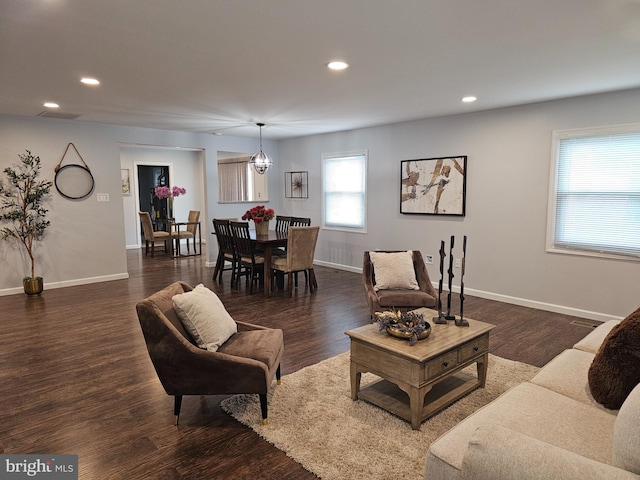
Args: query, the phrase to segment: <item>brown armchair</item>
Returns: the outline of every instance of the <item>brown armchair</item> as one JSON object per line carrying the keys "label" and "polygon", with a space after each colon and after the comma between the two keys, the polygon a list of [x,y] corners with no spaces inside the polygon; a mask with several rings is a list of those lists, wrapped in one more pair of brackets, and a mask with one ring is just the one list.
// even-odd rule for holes
{"label": "brown armchair", "polygon": [[[399,309],[404,309],[425,307],[432,308],[438,308],[440,299],[437,291],[433,286],[429,278],[427,270],[420,251],[413,250],[413,264],[416,280],[420,290],[398,289],[386,289],[376,291],[375,287],[376,283],[374,267],[370,257],[370,251],[364,251],[363,266],[363,281],[371,316],[376,312],[388,310],[392,308]],[[380,253],[394,253],[390,251]]]}
{"label": "brown armchair", "polygon": [[198,348],[183,326],[173,307],[172,296],[191,291],[192,287],[183,282],[176,282],[136,304],[136,309],[149,354],[159,379],[168,395],[174,396],[174,417],[177,426],[183,395],[209,395],[255,393],[259,395],[264,425],[267,423],[267,392],[274,376],[280,383],[280,364],[284,348],[282,330],[268,328],[237,321],[238,332],[234,334],[214,352]]}

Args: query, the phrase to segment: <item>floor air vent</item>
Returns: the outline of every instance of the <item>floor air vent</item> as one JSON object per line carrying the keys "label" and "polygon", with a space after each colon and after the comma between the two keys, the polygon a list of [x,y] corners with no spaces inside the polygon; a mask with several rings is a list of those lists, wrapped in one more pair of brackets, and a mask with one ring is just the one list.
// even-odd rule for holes
{"label": "floor air vent", "polygon": [[602,322],[597,321],[583,320],[575,320],[570,323],[573,325],[581,326],[587,328],[595,328],[601,324]]}
{"label": "floor air vent", "polygon": [[47,118],[51,118],[62,119],[72,120],[77,118],[81,115],[77,114],[71,114],[69,113],[57,112],[44,111],[40,113],[36,116]]}

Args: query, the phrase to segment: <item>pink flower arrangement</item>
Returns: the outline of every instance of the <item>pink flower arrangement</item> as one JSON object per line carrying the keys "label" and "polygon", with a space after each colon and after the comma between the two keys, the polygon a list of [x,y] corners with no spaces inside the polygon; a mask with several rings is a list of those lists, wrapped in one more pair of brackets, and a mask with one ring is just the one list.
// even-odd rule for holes
{"label": "pink flower arrangement", "polygon": [[173,197],[177,197],[186,194],[186,189],[181,187],[173,186],[171,189],[167,186],[159,186],[155,188],[155,194],[157,198],[162,199]]}
{"label": "pink flower arrangement", "polygon": [[267,209],[263,206],[256,206],[246,211],[244,215],[242,216],[242,220],[253,220],[256,224],[260,224],[264,221],[268,221],[274,218],[275,214],[274,210],[270,208]]}

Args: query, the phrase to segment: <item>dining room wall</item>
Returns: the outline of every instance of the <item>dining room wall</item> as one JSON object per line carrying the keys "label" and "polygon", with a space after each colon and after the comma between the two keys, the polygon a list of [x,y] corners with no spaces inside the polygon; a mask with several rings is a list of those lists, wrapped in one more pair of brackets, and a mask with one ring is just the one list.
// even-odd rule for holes
{"label": "dining room wall", "polygon": [[[465,293],[524,305],[597,319],[620,318],[636,308],[640,301],[637,279],[640,262],[547,253],[545,249],[548,190],[551,160],[551,140],[553,130],[640,122],[640,90],[631,90],[371,128],[284,140],[279,145],[279,159],[285,171],[309,171],[309,199],[285,199],[283,206],[285,213],[310,215],[315,225],[320,223],[322,213],[321,154],[367,149],[368,153],[367,229],[365,234],[325,229],[320,232],[315,259],[320,264],[360,271],[364,250],[387,249],[420,249],[424,255],[434,255],[435,263],[427,266],[431,279],[439,279],[439,243],[455,235],[458,248],[454,253],[459,259],[463,234],[468,236],[465,282]],[[468,156],[467,176],[466,217],[451,217],[400,214],[400,161],[462,155]],[[460,269],[454,271],[454,285],[459,285]]]}
{"label": "dining room wall", "polygon": [[[202,174],[206,186],[203,192],[206,210],[202,215],[203,236],[209,237],[211,217],[237,217],[246,210],[246,204],[218,204],[217,151],[255,151],[258,147],[257,138],[236,137],[99,124],[70,120],[0,115],[0,170],[18,162],[18,155],[28,149],[42,159],[42,177],[53,181],[55,168],[69,142],[73,142],[90,168],[95,180],[95,187],[90,196],[80,200],[67,200],[54,189],[45,203],[51,223],[43,239],[36,247],[36,274],[43,276],[46,289],[128,278],[126,255],[127,239],[125,230],[134,231],[136,219],[132,214],[126,217],[121,186],[121,145],[139,145],[159,147],[181,147],[202,152],[205,158]],[[0,295],[22,293],[22,277],[28,273],[25,256],[16,243],[0,240]],[[276,141],[263,139],[264,149],[277,162],[268,173],[269,191],[275,191],[281,184],[281,174],[277,164],[278,146]],[[217,250],[216,243],[209,241],[204,250],[206,261],[212,265]],[[278,211],[280,196],[276,195],[268,204]],[[109,202],[97,202],[97,193],[109,195]],[[70,160],[80,161],[68,154]]]}

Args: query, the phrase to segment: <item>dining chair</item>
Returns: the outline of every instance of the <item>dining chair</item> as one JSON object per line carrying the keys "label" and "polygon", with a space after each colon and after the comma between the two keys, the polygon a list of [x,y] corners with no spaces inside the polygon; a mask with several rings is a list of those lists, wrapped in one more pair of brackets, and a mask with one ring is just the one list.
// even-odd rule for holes
{"label": "dining chair", "polygon": [[[290,217],[290,226],[311,226],[311,219],[306,217]],[[298,272],[295,272],[294,277],[294,284],[296,288],[298,285]],[[305,280],[305,285],[307,285],[309,280],[308,278],[308,274],[307,270],[304,270]]]}
{"label": "dining chair", "polygon": [[311,219],[306,217],[291,217],[289,226],[310,226],[311,224]]}
{"label": "dining chair", "polygon": [[292,217],[288,216],[277,215],[276,218],[276,223],[275,230],[278,232],[287,232],[290,225],[290,222]]}
{"label": "dining chair", "polygon": [[[291,218],[290,216],[276,215],[276,223],[275,230],[276,232],[285,233],[287,232],[290,225]],[[282,256],[286,254],[286,250],[283,248],[272,248],[272,255],[277,256]]]}
{"label": "dining chair", "polygon": [[[314,293],[317,289],[317,283],[314,271],[313,264],[314,255],[319,231],[319,226],[311,226],[297,227],[293,226],[288,229],[287,252],[286,256],[282,257],[273,258],[272,263],[273,275],[277,272],[287,273],[288,279],[287,285],[289,296],[292,296],[293,286],[293,274],[300,271],[308,272],[308,281],[310,292]],[[275,280],[272,285],[276,284]]]}
{"label": "dining chair", "polygon": [[[213,224],[214,230],[218,244],[218,254],[212,280],[215,280],[218,276],[218,282],[222,282],[222,275],[224,271],[231,270],[232,274],[231,279],[231,285],[233,286],[235,281],[236,265],[237,259],[234,244],[232,232],[229,219],[219,219],[213,218]],[[226,263],[231,263],[231,267],[225,267]]]}
{"label": "dining chair", "polygon": [[186,239],[187,253],[190,254],[190,249],[189,244],[190,238],[193,242],[194,254],[197,253],[195,242],[195,235],[196,235],[198,226],[197,223],[199,220],[200,215],[200,211],[189,210],[188,220],[185,231],[181,231],[173,232],[173,236],[176,243],[176,253],[179,254],[180,252],[180,242],[182,239]]}
{"label": "dining chair", "polygon": [[253,285],[258,280],[262,285],[262,276],[264,272],[264,257],[256,253],[254,242],[250,239],[249,222],[230,222],[236,254],[236,268],[235,279],[236,287],[239,287],[240,276],[245,276],[250,286],[249,294],[253,294]]}
{"label": "dining chair", "polygon": [[154,231],[153,226],[149,212],[143,211],[138,211],[142,227],[145,244],[145,255],[147,255],[151,245],[151,256],[154,257],[155,243],[157,241],[164,241],[165,253],[168,253],[168,242],[172,242],[172,237],[170,233],[165,231]]}

